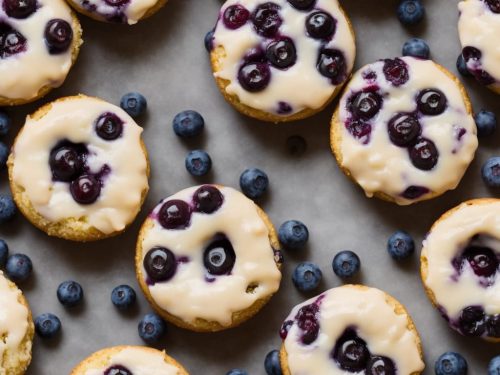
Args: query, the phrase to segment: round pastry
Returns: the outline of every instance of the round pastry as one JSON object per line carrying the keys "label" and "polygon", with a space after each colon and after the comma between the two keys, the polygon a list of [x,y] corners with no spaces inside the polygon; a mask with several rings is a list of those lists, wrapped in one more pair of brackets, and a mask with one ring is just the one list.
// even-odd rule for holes
{"label": "round pastry", "polygon": [[34,326],[30,309],[26,300],[16,285],[4,277],[3,273],[0,270],[0,332],[2,339],[0,347],[0,373],[11,375],[20,375],[24,374],[31,360],[32,342],[34,334]]}
{"label": "round pastry", "polygon": [[222,7],[212,41],[211,62],[216,82],[227,101],[244,114],[264,121],[279,122],[296,120],[308,117],[322,110],[339,92],[351,73],[355,57],[355,39],[353,30],[350,22],[337,0],[228,0]]}
{"label": "round pastry", "polygon": [[136,270],[139,283],[147,298],[160,315],[177,326],[200,332],[218,331],[239,325],[257,313],[278,289],[281,279],[280,267],[282,260],[279,244],[275,230],[265,213],[241,193],[231,188],[213,185],[189,188],[161,201],[146,220],[140,232],[136,252]]}
{"label": "round pastry", "polygon": [[188,375],[188,372],[179,363],[169,356],[163,351],[147,347],[137,346],[118,346],[103,349],[93,354],[84,360],[72,370],[71,375],[152,375],[156,374],[167,375]]}
{"label": "round pastry", "polygon": [[419,335],[410,317],[405,309],[397,300],[380,290],[360,285],[346,285],[328,291],[295,307],[284,323],[280,332],[283,342],[280,353],[280,359],[284,375],[341,375],[354,374],[419,375],[424,369],[423,354]]}
{"label": "round pastry", "polygon": [[500,199],[478,199],[465,202],[444,214],[433,226],[424,241],[421,257],[421,274],[425,289],[430,299],[451,327],[463,335],[480,337],[489,341],[500,342]]}
{"label": "round pastry", "polygon": [[361,68],[350,81],[333,116],[331,130],[331,148],[342,171],[362,187],[368,197],[374,196],[403,205],[433,198],[457,186],[473,158],[478,145],[476,125],[471,113],[471,105],[464,88],[457,79],[443,67],[429,60],[422,60],[411,57],[404,57],[379,61]]}
{"label": "round pastry", "polygon": [[498,47],[497,39],[500,34],[500,2],[497,0],[467,0],[459,3],[460,16],[458,25],[460,40],[463,48],[462,52],[467,68],[479,82],[500,95],[500,53]]}
{"label": "round pastry", "polygon": [[82,41],[82,31],[78,20],[64,0],[0,0],[0,42],[0,106],[18,105],[31,102],[45,95],[53,88],[59,87],[64,81],[71,67],[77,58]]}
{"label": "round pastry", "polygon": [[16,140],[8,160],[9,179],[14,199],[22,214],[37,227],[50,235],[76,241],[86,241],[97,240],[119,234],[133,221],[140,209],[148,190],[149,167],[146,150],[141,138],[142,128],[122,109],[99,99],[80,95],[60,99],[44,106],[28,117]]}

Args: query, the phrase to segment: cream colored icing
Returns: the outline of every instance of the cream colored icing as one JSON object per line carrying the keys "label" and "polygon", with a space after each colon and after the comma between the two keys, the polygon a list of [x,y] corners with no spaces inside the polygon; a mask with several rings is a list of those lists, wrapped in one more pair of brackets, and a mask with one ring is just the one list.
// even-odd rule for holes
{"label": "cream colored icing", "polygon": [[[371,288],[362,289],[358,286],[347,285],[342,287],[331,289],[322,294],[323,298],[320,303],[319,322],[320,328],[318,337],[311,345],[305,345],[300,342],[301,331],[297,324],[292,325],[284,342],[284,346],[287,353],[287,360],[291,375],[348,375],[353,373],[341,369],[331,357],[331,353],[335,346],[337,340],[349,326],[356,327],[358,336],[366,342],[372,355],[385,356],[391,359],[395,364],[399,375],[408,375],[421,372],[425,366],[421,358],[419,347],[420,339],[416,333],[408,328],[408,316],[404,314],[396,314],[393,307],[387,302],[385,293],[377,289]],[[293,308],[287,320],[293,320],[301,307],[314,303],[319,297],[315,297]]]}
{"label": "cream colored icing", "polygon": [[[226,28],[220,19],[215,30],[213,47],[223,46],[226,56],[222,59],[220,70],[215,73],[215,77],[231,81],[226,90],[227,94],[237,96],[240,102],[253,108],[277,115],[278,103],[285,102],[291,105],[293,111],[284,115],[288,116],[306,109],[317,109],[322,107],[333,94],[337,87],[331,83],[330,79],[323,76],[319,73],[316,67],[320,48],[324,42],[307,37],[305,26],[307,16],[312,12],[301,12],[294,8],[285,0],[274,0],[281,8],[280,14],[283,20],[280,30],[280,34],[291,38],[294,42],[297,53],[297,61],[292,67],[282,70],[271,67],[271,82],[265,90],[257,93],[248,92],[239,83],[237,77],[243,58],[248,51],[252,48],[265,43],[266,39],[258,35],[254,30],[251,21],[238,29],[232,30]],[[346,59],[347,75],[352,71],[355,57],[355,42],[348,21],[340,8],[337,0],[318,0],[315,9],[321,9],[331,14],[337,21],[337,28],[333,40],[325,44],[325,48],[334,48],[342,51]],[[251,0],[229,0],[222,6],[221,15],[227,7],[238,3],[244,5],[251,13],[263,1]]]}
{"label": "cream colored icing", "polygon": [[470,267],[465,267],[461,275],[456,277],[457,272],[452,264],[452,259],[457,257],[475,234],[483,234],[491,236],[488,245],[496,252],[497,257],[500,252],[500,199],[490,203],[464,204],[449,216],[437,223],[424,241],[423,245],[422,256],[427,258],[428,267],[427,276],[424,281],[426,285],[433,293],[437,303],[444,308],[447,315],[452,319],[458,318],[462,309],[469,306],[483,306],[486,314],[491,315],[500,314],[500,281],[498,274],[494,284],[486,288],[482,287],[478,281],[478,277],[473,272]]}
{"label": "cream colored icing", "polygon": [[[140,208],[143,192],[148,189],[147,168],[147,159],[141,144],[141,136],[142,130],[129,115],[120,108],[99,99],[81,96],[69,98],[52,103],[49,111],[41,119],[28,118],[13,148],[13,170],[12,177],[15,183],[21,186],[37,212],[50,221],[56,222],[69,218],[85,218],[89,226],[94,227],[100,231],[107,234],[123,230],[135,217]],[[88,164],[92,172],[98,172],[106,163],[111,169],[111,173],[106,178],[99,198],[95,203],[88,205],[80,205],[71,196],[68,183],[53,181],[49,163],[49,156],[52,148],[60,141],[66,139],[75,143],[86,143],[89,150]],[[122,136],[113,141],[104,141],[94,132],[94,124],[97,118],[105,112],[116,113],[124,122]]]}
{"label": "cream colored icing", "polygon": [[159,351],[144,350],[143,348],[126,348],[111,356],[105,367],[93,368],[88,369],[83,375],[103,375],[105,370],[114,365],[121,365],[125,367],[135,375],[176,375],[180,373],[179,369],[177,367],[165,362],[164,354]]}
{"label": "cream colored icing", "polygon": [[[409,57],[402,57],[408,66],[410,81],[399,87],[395,87],[386,80],[383,73],[384,62],[380,61],[363,67],[353,76],[340,102],[341,144],[342,166],[348,169],[353,177],[364,190],[367,196],[371,197],[377,192],[382,192],[392,197],[398,204],[407,205],[427,198],[427,194],[412,201],[400,195],[410,186],[423,186],[438,195],[457,186],[473,158],[478,145],[476,126],[472,116],[468,114],[460,89],[454,80],[438,68],[436,64],[429,60],[421,60]],[[411,162],[407,148],[399,147],[390,142],[387,126],[390,119],[398,113],[405,112],[412,112],[416,110],[416,98],[419,92],[427,88],[436,88],[445,93],[448,103],[447,111],[437,116],[424,116],[419,119],[422,129],[422,136],[434,141],[440,156],[437,164],[431,171],[418,170]],[[354,138],[343,125],[350,115],[347,109],[347,101],[353,94],[369,86],[362,73],[370,70],[375,72],[378,78],[376,82],[383,97],[383,103],[380,112],[369,123],[374,124],[369,143],[365,144]],[[457,140],[459,127],[466,130],[460,141]]]}
{"label": "cream colored icing", "polygon": [[125,22],[131,25],[135,24],[143,18],[147,11],[157,4],[159,0],[131,0],[126,4],[122,6],[114,6],[110,5],[103,0],[85,0],[85,6],[82,0],[71,0],[77,7],[82,8],[91,13],[101,20],[106,21],[116,17],[124,16]]}
{"label": "cream colored icing", "polygon": [[[269,240],[269,230],[257,211],[256,205],[242,194],[234,189],[226,187],[219,187],[224,197],[224,204],[213,214],[192,213],[190,226],[183,230],[165,230],[155,219],[152,228],[145,234],[142,244],[142,259],[152,247],[161,246],[168,248],[178,257],[188,257],[191,261],[180,264],[174,277],[170,281],[148,286],[153,300],[163,309],[187,322],[193,322],[198,318],[217,322],[227,327],[232,321],[232,314],[250,307],[256,301],[267,297],[278,290],[281,278],[281,274],[276,265],[274,258],[274,253]],[[230,275],[216,277],[214,282],[206,282],[205,277],[207,272],[203,264],[203,249],[216,233],[224,233],[232,243],[236,256],[236,262]],[[190,203],[197,186],[184,190],[166,199],[161,203],[174,199],[180,199]],[[247,293],[247,287],[253,284],[258,285],[252,293]],[[153,210],[153,216],[159,213],[162,203]],[[142,273],[146,278],[146,272],[143,267]]]}
{"label": "cream colored icing", "polygon": [[482,55],[481,61],[482,69],[491,75],[496,81],[492,86],[497,89],[500,89],[500,48],[498,42],[498,35],[500,35],[500,14],[494,14],[482,0],[468,0],[459,2],[460,16],[458,26],[460,40],[463,47],[470,46],[477,48],[481,51]]}
{"label": "cream colored icing", "polygon": [[[26,51],[4,59],[0,59],[0,96],[13,100],[18,99],[29,100],[35,98],[40,90],[45,86],[58,87],[63,83],[72,65],[72,51],[71,46],[66,52],[58,54],[49,54],[44,37],[45,28],[48,22],[53,19],[62,19],[73,25],[70,8],[64,0],[37,0],[38,8],[36,12],[26,19],[20,19],[8,18],[8,23],[25,37],[27,41],[27,47]],[[7,18],[2,6],[0,7],[0,17]]]}
{"label": "cream colored icing", "polygon": [[[0,336],[3,338],[0,341],[0,356],[2,359],[6,352],[10,352],[10,355],[15,355],[15,351],[18,349],[25,337],[28,329],[28,324],[29,312],[27,307],[22,304],[19,300],[21,293],[19,289],[11,287],[1,271],[0,272]],[[0,374],[5,375],[5,369],[0,368]]]}

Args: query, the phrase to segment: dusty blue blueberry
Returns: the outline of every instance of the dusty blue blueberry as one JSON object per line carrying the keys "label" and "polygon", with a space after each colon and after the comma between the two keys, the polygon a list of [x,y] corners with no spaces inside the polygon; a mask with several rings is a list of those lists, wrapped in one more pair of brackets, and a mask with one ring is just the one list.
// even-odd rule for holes
{"label": "dusty blue blueberry", "polygon": [[446,352],[439,357],[435,364],[435,375],[466,375],[467,373],[468,366],[465,358],[458,353],[454,352]]}
{"label": "dusty blue blueberry", "polygon": [[0,224],[4,223],[11,220],[14,217],[16,213],[16,208],[13,200],[11,195],[2,194],[1,196],[0,194]]}
{"label": "dusty blue blueberry", "polygon": [[317,265],[309,262],[305,262],[298,265],[294,271],[292,276],[292,280],[295,286],[299,291],[303,292],[307,292],[315,290],[319,285],[321,281],[322,277],[322,273]]}
{"label": "dusty blue blueberry", "polygon": [[0,142],[0,169],[6,168],[5,167],[7,162],[9,151],[8,147],[2,142]]}
{"label": "dusty blue blueberry", "polygon": [[136,300],[136,294],[133,288],[127,285],[121,285],[116,287],[112,290],[111,297],[112,302],[117,308],[121,310],[125,310],[129,308],[135,304]]}
{"label": "dusty blue blueberry", "polygon": [[403,46],[402,52],[403,56],[410,56],[419,58],[424,59],[429,59],[430,53],[430,49],[427,43],[423,39],[417,38],[410,38]]}
{"label": "dusty blue blueberry", "polygon": [[207,32],[204,38],[204,42],[205,48],[207,51],[207,52],[211,52],[213,48],[213,42],[214,34],[214,30],[211,30]]}
{"label": "dusty blue blueberry", "polygon": [[478,136],[482,137],[486,137],[491,135],[495,132],[497,125],[497,119],[495,113],[483,109],[477,113],[474,117],[478,132]]}
{"label": "dusty blue blueberry", "polygon": [[387,246],[387,250],[392,258],[396,260],[402,260],[407,258],[411,256],[414,252],[415,248],[415,244],[413,238],[408,233],[404,231],[398,230],[391,235],[388,240]]}
{"label": "dusty blue blueberry", "polygon": [[248,197],[252,199],[256,199],[260,197],[265,193],[267,189],[269,184],[269,180],[267,174],[261,170],[256,168],[246,169],[241,175],[240,178],[240,187],[244,194]]}
{"label": "dusty blue blueberry", "polygon": [[121,98],[120,105],[122,109],[128,113],[131,117],[135,118],[139,117],[146,112],[147,108],[147,101],[145,97],[141,94],[136,92],[132,92],[126,94]]}
{"label": "dusty blue blueberry", "polygon": [[57,290],[57,297],[59,301],[63,306],[68,307],[74,307],[81,303],[84,295],[82,286],[76,281],[69,280],[64,282],[60,284]]}
{"label": "dusty blue blueberry", "polygon": [[228,375],[247,375],[249,374],[245,371],[240,369],[233,369],[229,371],[225,374]]}
{"label": "dusty blue blueberry", "polygon": [[500,156],[495,156],[488,159],[482,168],[482,177],[486,185],[492,188],[500,188]]}
{"label": "dusty blue blueberry", "polygon": [[0,239],[0,267],[4,267],[8,258],[9,250],[7,243],[2,239]]}
{"label": "dusty blue blueberry", "polygon": [[460,53],[457,59],[456,66],[458,71],[462,76],[467,77],[471,77],[472,75],[468,69],[467,70],[467,65],[463,56],[462,53]]}
{"label": "dusty blue blueberry", "polygon": [[282,371],[280,361],[280,354],[278,350],[272,350],[266,355],[264,363],[265,370],[267,374],[268,375],[282,375]]}
{"label": "dusty blue blueberry", "polygon": [[489,362],[488,371],[488,375],[500,375],[500,355],[499,355],[495,357]]}
{"label": "dusty blue blueberry", "polygon": [[35,326],[35,330],[39,337],[46,339],[49,339],[55,336],[61,329],[61,322],[59,318],[55,315],[51,313],[45,313],[36,317],[34,322]]}
{"label": "dusty blue blueberry", "polygon": [[353,276],[360,271],[361,263],[360,259],[357,254],[351,251],[347,250],[346,251],[342,251],[335,255],[332,263],[332,267],[335,274],[339,277],[344,278],[348,278]]}
{"label": "dusty blue blueberry", "polygon": [[309,237],[309,233],[307,228],[305,224],[297,220],[290,220],[283,223],[280,227],[278,231],[278,235],[280,243],[287,249],[292,250],[297,250],[304,247],[307,242]]}
{"label": "dusty blue blueberry", "polygon": [[1,110],[0,111],[0,136],[4,136],[7,135],[11,127],[11,120],[9,115],[5,112]]}
{"label": "dusty blue blueberry", "polygon": [[23,254],[13,254],[8,257],[5,266],[5,271],[7,275],[12,281],[17,282],[22,282],[28,279],[32,273],[33,267],[31,259],[27,255]]}
{"label": "dusty blue blueberry", "polygon": [[402,0],[399,5],[397,11],[397,15],[400,21],[404,25],[414,25],[420,22],[423,18],[425,14],[425,9],[423,5],[420,0]]}
{"label": "dusty blue blueberry", "polygon": [[138,324],[138,331],[139,335],[145,342],[149,343],[153,343],[159,341],[163,336],[166,332],[166,325],[164,321],[158,314],[154,313],[147,313]]}
{"label": "dusty blue blueberry", "polygon": [[212,161],[208,153],[202,150],[193,150],[195,151],[190,151],[186,157],[185,162],[185,166],[187,171],[192,175],[197,177],[206,175],[211,169],[212,165]]}
{"label": "dusty blue blueberry", "polygon": [[205,124],[203,117],[197,112],[192,110],[187,110],[179,113],[174,117],[173,122],[173,129],[176,135],[182,138],[192,138],[198,136],[203,131]]}

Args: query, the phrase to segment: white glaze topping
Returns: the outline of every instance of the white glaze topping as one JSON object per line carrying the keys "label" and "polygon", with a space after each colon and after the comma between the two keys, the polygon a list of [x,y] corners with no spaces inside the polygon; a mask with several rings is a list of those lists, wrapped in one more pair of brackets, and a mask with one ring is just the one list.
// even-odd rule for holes
{"label": "white glaze topping", "polygon": [[[10,355],[16,355],[15,352],[18,349],[26,335],[28,328],[28,317],[29,315],[28,308],[19,301],[22,292],[18,288],[12,289],[2,272],[0,270],[0,336],[3,338],[0,341],[0,357],[6,356],[6,351],[10,351]],[[0,374],[5,374],[4,370],[0,367]]]}
{"label": "white glaze topping", "polygon": [[446,314],[453,319],[458,318],[462,309],[469,306],[482,306],[487,315],[500,314],[500,280],[497,271],[496,282],[486,288],[480,285],[479,280],[470,267],[464,267],[462,273],[457,278],[457,271],[452,264],[452,260],[461,253],[475,235],[482,234],[490,237],[485,244],[500,256],[500,199],[493,202],[464,204],[456,211],[435,225],[423,243],[422,257],[427,258],[428,272],[424,282],[429,289],[433,292],[437,303],[444,308]]}
{"label": "white glaze topping", "polygon": [[[290,115],[306,109],[317,109],[322,107],[334,93],[336,86],[332,84],[330,79],[323,76],[319,73],[316,67],[321,46],[324,42],[310,38],[307,34],[305,26],[307,16],[312,12],[303,12],[295,9],[285,0],[274,0],[281,8],[280,12],[283,22],[280,28],[280,34],[293,40],[297,53],[297,61],[292,67],[282,70],[271,67],[271,80],[269,86],[263,91],[256,93],[252,93],[244,89],[239,83],[237,78],[239,69],[245,55],[250,49],[262,44],[266,45],[268,40],[256,34],[251,21],[236,30],[231,30],[224,26],[221,17],[216,27],[213,44],[214,48],[222,46],[226,55],[222,62],[221,69],[215,73],[215,77],[231,81],[226,90],[227,94],[237,96],[240,102],[253,108],[278,115],[278,102],[285,102],[292,106],[292,111],[284,115]],[[339,5],[338,0],[318,0],[315,9],[320,9],[329,13],[337,22],[335,36],[323,47],[339,49],[346,57],[347,77],[352,70],[355,57],[355,41],[347,20]],[[265,2],[260,0],[229,0],[222,6],[221,15],[230,5],[241,4],[252,13],[256,7]]]}
{"label": "white glaze topping", "polygon": [[[140,208],[143,193],[148,189],[147,168],[147,159],[141,143],[142,128],[122,109],[99,99],[81,96],[68,98],[52,103],[49,111],[41,119],[28,118],[13,148],[13,170],[12,177],[15,183],[21,186],[37,212],[50,221],[56,222],[69,218],[85,218],[88,225],[106,234],[123,230],[135,217]],[[70,192],[68,183],[53,181],[48,158],[53,147],[61,140],[87,144],[89,152],[87,162],[92,173],[97,173],[106,163],[112,171],[104,180],[100,196],[92,205],[80,205],[74,200]],[[94,129],[95,122],[102,113],[113,112],[123,121],[123,134],[115,141],[106,141],[98,136]]]}
{"label": "white glaze topping", "polygon": [[[413,200],[403,198],[402,193],[411,186],[425,187],[435,194],[440,194],[457,186],[473,158],[478,145],[477,132],[472,115],[468,114],[459,86],[433,62],[409,57],[402,57],[409,69],[409,82],[396,88],[385,79],[383,72],[384,61],[380,61],[361,68],[352,78],[340,102],[341,144],[342,166],[348,169],[354,178],[364,190],[367,196],[371,197],[377,192],[382,192],[394,198],[398,204],[405,205],[427,198],[427,194]],[[430,171],[418,170],[411,162],[407,148],[395,146],[389,138],[388,127],[389,120],[398,113],[414,112],[417,107],[416,98],[420,90],[434,88],[441,90],[447,98],[447,109],[441,115],[420,117],[419,121],[422,127],[422,136],[434,142],[439,152],[439,159],[436,166]],[[376,73],[378,78],[374,83],[380,87],[379,93],[383,96],[382,108],[374,118],[368,121],[373,126],[369,143],[365,144],[351,135],[344,125],[350,115],[347,109],[348,100],[354,94],[371,85],[363,77],[363,73],[371,70]],[[461,129],[466,132],[460,136]]]}
{"label": "white glaze topping", "polygon": [[[163,309],[187,322],[193,322],[198,318],[219,323],[226,326],[232,323],[232,314],[248,308],[256,301],[267,297],[278,290],[281,276],[274,259],[274,252],[270,244],[268,228],[258,213],[256,205],[252,201],[236,190],[226,187],[218,187],[224,196],[224,204],[213,214],[192,213],[190,227],[183,230],[166,230],[155,219],[152,228],[148,230],[142,243],[143,258],[148,251],[156,246],[166,247],[178,257],[189,257],[189,262],[180,264],[174,277],[168,281],[149,286],[149,290],[154,301]],[[230,275],[218,276],[212,283],[205,280],[207,272],[203,264],[203,250],[218,232],[225,234],[232,244],[236,255],[236,261]],[[184,190],[164,200],[180,199],[190,203],[197,186]],[[246,288],[251,285],[257,285],[252,293],[248,293]],[[162,203],[153,212],[153,216],[158,214]],[[145,278],[146,272],[143,267],[142,272]]]}
{"label": "white glaze topping", "polygon": [[[73,26],[73,22],[70,9],[64,0],[37,0],[38,7],[35,13],[24,19],[8,18],[2,6],[0,6],[0,18],[8,20],[8,24],[23,35],[27,41],[27,50],[4,59],[0,59],[0,98],[29,100],[35,98],[40,90],[45,86],[58,87],[63,83],[72,65],[72,55],[71,46],[66,52],[58,54],[50,54],[44,38],[44,34],[47,23],[53,19],[63,19]],[[73,29],[74,38],[77,34]]]}
{"label": "white glaze topping", "polygon": [[[393,307],[387,302],[385,293],[377,289],[350,285],[331,289],[322,294],[323,298],[320,303],[319,314],[319,336],[311,345],[305,345],[300,342],[301,331],[297,324],[292,325],[284,342],[291,375],[348,375],[353,373],[341,369],[333,359],[331,355],[337,340],[348,327],[355,327],[357,335],[366,342],[369,350],[373,355],[389,357],[395,364],[399,375],[409,375],[424,370],[424,364],[421,358],[418,345],[420,341],[416,333],[408,328],[408,316],[404,314],[396,314]],[[293,320],[301,307],[317,302],[317,296],[293,308],[287,320]]]}
{"label": "white glaze topping", "polygon": [[[495,79],[496,83],[493,84],[493,88],[500,90],[500,47],[498,41],[498,35],[500,35],[500,14],[496,14],[491,11],[483,0],[467,0],[459,3],[460,16],[458,25],[460,40],[463,47],[471,46],[479,49],[482,54],[480,64],[482,68]],[[476,62],[470,60],[467,67],[474,69]]]}
{"label": "white glaze topping", "polygon": [[119,365],[123,366],[133,373],[133,375],[176,375],[180,373],[179,369],[177,367],[165,362],[164,354],[159,351],[146,350],[143,348],[137,348],[132,347],[124,349],[110,357],[106,365],[106,366],[98,368],[89,368],[83,375],[103,375],[105,370],[114,365]]}
{"label": "white glaze topping", "polygon": [[127,23],[131,25],[135,24],[142,19],[147,12],[149,10],[157,4],[159,0],[129,0],[129,2],[119,6],[115,6],[111,5],[104,0],[71,0],[77,7],[81,8],[90,13],[97,18],[104,21],[119,22]]}

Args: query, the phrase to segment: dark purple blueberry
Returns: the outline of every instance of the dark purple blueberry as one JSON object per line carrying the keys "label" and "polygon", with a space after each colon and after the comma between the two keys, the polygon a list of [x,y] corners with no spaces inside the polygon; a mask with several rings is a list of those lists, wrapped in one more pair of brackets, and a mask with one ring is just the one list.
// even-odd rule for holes
{"label": "dark purple blueberry", "polygon": [[365,341],[358,337],[355,331],[349,328],[341,336],[336,343],[332,354],[334,359],[342,370],[345,370],[351,372],[360,372],[366,369],[370,357],[370,353],[368,349]]}
{"label": "dark purple blueberry", "polygon": [[123,121],[116,115],[112,113],[108,112],[101,115],[97,120],[95,124],[95,128],[97,135],[103,139],[108,141],[115,140],[120,137],[123,131]]}
{"label": "dark purple blueberry", "polygon": [[101,191],[101,182],[94,176],[89,174],[85,174],[72,181],[70,185],[70,191],[73,198],[76,202],[84,205],[91,204],[95,202],[99,196]]}
{"label": "dark purple blueberry", "polygon": [[[104,0],[106,4],[107,4],[113,7],[119,7],[124,5],[128,3],[131,0]],[[117,20],[119,23],[123,23],[123,21],[122,17],[118,16]]]}
{"label": "dark purple blueberry", "polygon": [[495,83],[495,79],[487,72],[482,69],[481,64],[482,52],[478,49],[474,47],[468,46],[462,50],[462,54],[464,58],[467,68],[476,79],[483,85],[487,86]]}
{"label": "dark purple blueberry", "polygon": [[433,169],[437,163],[439,157],[439,153],[433,141],[425,138],[419,138],[415,144],[409,150],[410,158],[414,166],[419,169],[426,171]]}
{"label": "dark purple blueberry", "polygon": [[362,74],[363,79],[364,79],[370,82],[375,82],[377,79],[377,73],[370,69],[369,70],[363,71]]}
{"label": "dark purple blueberry", "polygon": [[3,8],[8,17],[19,19],[25,19],[35,12],[37,8],[36,0],[3,0]]}
{"label": "dark purple blueberry", "polygon": [[233,268],[236,260],[236,255],[233,246],[227,237],[223,236],[220,236],[210,243],[204,251],[203,258],[204,265],[210,275],[228,275]]}
{"label": "dark purple blueberry", "polygon": [[367,120],[373,117],[380,111],[382,104],[382,97],[378,93],[369,91],[371,92],[360,92],[355,95],[352,99],[350,105],[350,109],[355,117]]}
{"label": "dark purple blueberry", "polygon": [[170,280],[174,275],[176,271],[177,265],[176,258],[172,251],[166,248],[162,247],[155,247],[148,251],[145,256],[143,261],[143,265],[146,272],[149,278],[154,282],[162,282]]}
{"label": "dark purple blueberry", "polygon": [[237,29],[241,27],[246,23],[250,16],[250,12],[244,7],[241,5],[237,4],[228,7],[224,12],[223,17],[223,21],[225,26],[230,29]]}
{"label": "dark purple blueberry", "polygon": [[260,47],[253,47],[245,54],[244,61],[247,62],[252,62],[256,63],[259,62],[263,63],[266,62],[266,52]]}
{"label": "dark purple blueberry", "polygon": [[334,49],[324,49],[320,51],[320,52],[317,64],[317,69],[319,70],[320,74],[328,78],[330,78],[333,84],[338,85],[345,81],[347,77],[347,72],[346,61],[344,55],[341,51]]}
{"label": "dark purple blueberry", "polygon": [[476,246],[470,246],[464,252],[463,256],[469,263],[472,269],[477,276],[485,277],[489,277],[495,274],[499,268],[500,264],[496,255],[492,249],[486,247]]}
{"label": "dark purple blueberry", "polygon": [[311,304],[301,307],[295,317],[298,327],[302,330],[301,341],[304,345],[308,345],[312,343],[317,339],[320,327],[318,319],[319,307],[317,304]]}
{"label": "dark purple blueberry", "polygon": [[311,10],[314,6],[316,2],[316,0],[288,0],[289,3],[295,8],[299,10],[305,10],[303,11]]}
{"label": "dark purple blueberry", "polygon": [[487,333],[489,337],[496,338],[500,338],[500,314],[496,314],[496,315],[489,316],[487,320]]}
{"label": "dark purple blueberry", "polygon": [[82,173],[83,167],[83,163],[82,158],[76,148],[69,146],[63,146],[54,149],[50,154],[49,163],[53,177],[57,181],[69,182],[75,179]]}
{"label": "dark purple blueberry", "polygon": [[285,102],[279,102],[278,104],[278,108],[277,112],[280,114],[287,114],[291,113],[293,109],[290,104],[289,104]]}
{"label": "dark purple blueberry", "polygon": [[72,42],[73,38],[73,31],[71,26],[68,22],[61,19],[53,19],[47,23],[45,30],[45,40],[50,54],[56,54],[66,52],[70,46]]}
{"label": "dark purple blueberry", "polygon": [[293,325],[294,323],[294,321],[290,320],[286,320],[282,325],[280,329],[279,334],[282,340],[285,340],[287,336],[289,331]]}
{"label": "dark purple blueberry", "polygon": [[279,14],[280,6],[277,4],[270,2],[266,2],[266,3],[259,5],[255,10],[252,15],[252,20],[256,31],[259,35],[270,38],[277,34],[278,30],[282,23],[282,20]]}
{"label": "dark purple blueberry", "polygon": [[393,361],[387,357],[379,356],[373,356],[370,360],[366,369],[366,375],[396,375],[396,369]]}
{"label": "dark purple blueberry", "polygon": [[462,334],[466,336],[480,336],[484,333],[486,328],[485,319],[486,318],[485,313],[482,307],[478,306],[470,306],[463,309],[460,315],[458,325],[459,323],[459,328]]}
{"label": "dark purple blueberry", "polygon": [[336,20],[329,14],[323,11],[316,11],[308,16],[306,19],[306,29],[309,36],[315,39],[327,40],[332,39],[334,35],[336,30]]}
{"label": "dark purple blueberry", "polygon": [[194,209],[195,212],[201,212],[207,214],[213,213],[219,209],[222,205],[224,201],[224,197],[220,191],[214,186],[208,185],[204,185],[196,190],[193,197]]}
{"label": "dark purple blueberry", "polygon": [[492,12],[498,14],[500,13],[500,0],[484,0],[487,5]]}
{"label": "dark purple blueberry", "polygon": [[346,122],[346,128],[352,136],[360,140],[364,144],[368,144],[369,142],[372,129],[371,125],[362,120],[354,120]]}
{"label": "dark purple blueberry", "polygon": [[278,40],[271,42],[268,46],[266,50],[266,56],[268,60],[271,64],[277,68],[281,69],[285,69],[295,64],[297,56],[295,46],[293,42],[290,38],[283,38]]}
{"label": "dark purple blueberry", "polygon": [[430,192],[428,188],[420,186],[413,186],[413,185],[409,187],[401,194],[404,198],[412,200],[417,199]]}
{"label": "dark purple blueberry", "polygon": [[421,126],[416,116],[410,114],[402,113],[397,115],[390,120],[388,124],[388,129],[389,135],[391,142],[400,147],[405,147],[413,144],[421,132]]}
{"label": "dark purple blueberry", "polygon": [[419,111],[426,115],[434,116],[441,114],[445,111],[447,104],[447,100],[445,94],[441,91],[437,89],[425,89],[420,92],[417,98],[417,106]]}
{"label": "dark purple blueberry", "polygon": [[383,72],[386,79],[395,86],[400,86],[406,83],[409,79],[409,74],[407,64],[403,60],[399,58],[389,59],[384,60]]}
{"label": "dark purple blueberry", "polygon": [[268,85],[270,81],[271,77],[271,73],[270,69],[268,65],[264,63],[247,63],[241,67],[238,74],[238,78],[239,82],[244,89],[250,92],[256,92],[263,91]]}
{"label": "dark purple blueberry", "polygon": [[115,365],[105,370],[104,375],[132,375],[134,374],[125,367],[120,365]]}
{"label": "dark purple blueberry", "polygon": [[163,204],[160,210],[158,215],[158,219],[161,225],[166,229],[184,229],[188,227],[190,223],[191,217],[191,209],[189,205],[185,202],[181,200],[170,200]]}
{"label": "dark purple blueberry", "polygon": [[9,57],[20,53],[25,51],[27,42],[26,38],[19,32],[15,30],[7,24],[0,23],[0,58],[4,59]]}

